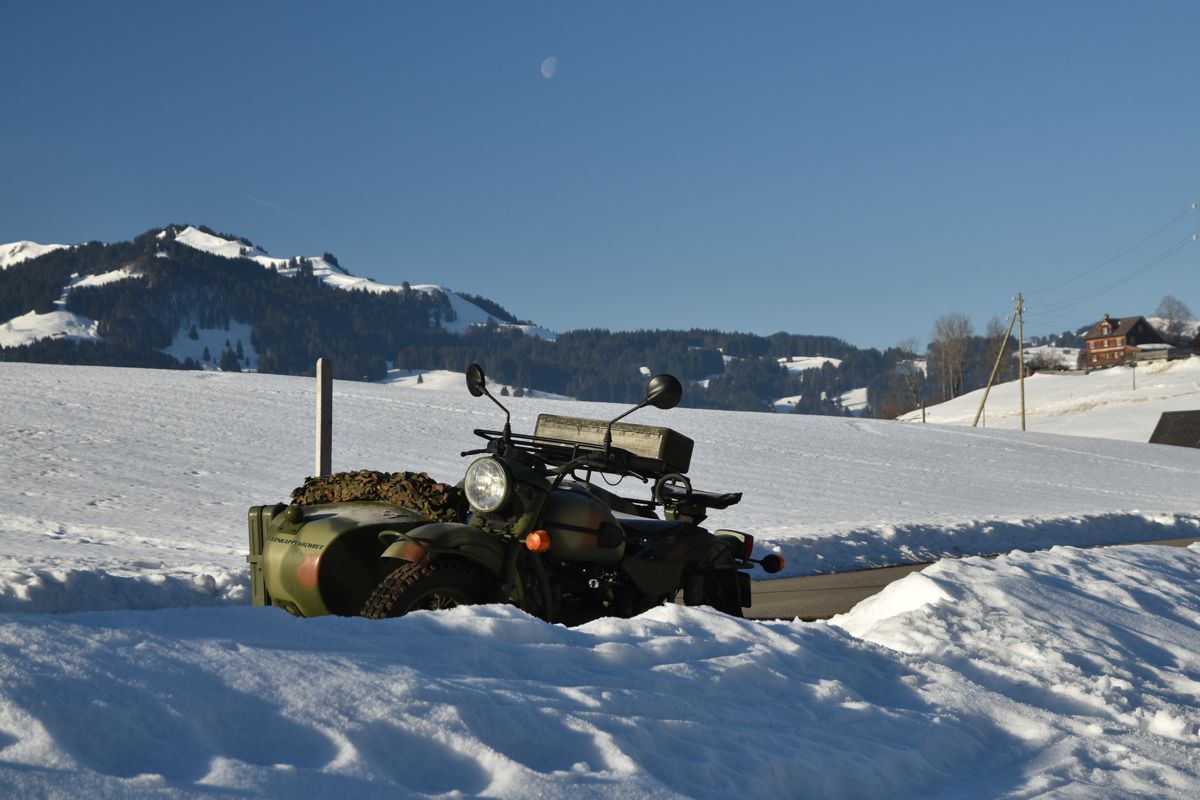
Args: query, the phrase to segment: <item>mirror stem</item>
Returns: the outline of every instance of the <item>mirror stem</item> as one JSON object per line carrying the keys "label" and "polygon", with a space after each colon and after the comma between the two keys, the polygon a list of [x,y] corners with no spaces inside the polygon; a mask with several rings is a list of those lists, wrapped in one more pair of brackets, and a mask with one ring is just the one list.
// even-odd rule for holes
{"label": "mirror stem", "polygon": [[610,451],[612,442],[612,435],[611,433],[613,425],[618,421],[638,410],[644,407],[647,403],[644,401],[637,405],[610,421],[607,425],[603,442],[606,455]]}

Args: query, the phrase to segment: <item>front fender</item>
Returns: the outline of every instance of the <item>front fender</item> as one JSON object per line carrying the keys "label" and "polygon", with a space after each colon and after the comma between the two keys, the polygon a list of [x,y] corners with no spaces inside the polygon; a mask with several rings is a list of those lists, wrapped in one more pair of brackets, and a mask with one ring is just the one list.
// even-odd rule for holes
{"label": "front fender", "polygon": [[444,522],[421,525],[405,532],[386,531],[379,536],[383,540],[392,540],[381,555],[382,559],[397,559],[417,563],[426,559],[449,555],[457,555],[483,567],[496,576],[504,574],[505,556],[505,546],[496,536],[473,526],[459,523]]}

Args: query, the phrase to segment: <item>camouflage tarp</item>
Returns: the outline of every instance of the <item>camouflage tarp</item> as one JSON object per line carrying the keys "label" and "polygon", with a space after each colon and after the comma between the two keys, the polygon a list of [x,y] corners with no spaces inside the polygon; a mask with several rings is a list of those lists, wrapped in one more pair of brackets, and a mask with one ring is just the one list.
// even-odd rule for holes
{"label": "camouflage tarp", "polygon": [[369,470],[336,473],[324,478],[307,477],[302,486],[293,490],[290,497],[294,502],[305,505],[368,500],[389,502],[412,509],[436,521],[460,521],[466,517],[467,506],[461,489],[435,481],[426,474],[407,472],[385,473]]}

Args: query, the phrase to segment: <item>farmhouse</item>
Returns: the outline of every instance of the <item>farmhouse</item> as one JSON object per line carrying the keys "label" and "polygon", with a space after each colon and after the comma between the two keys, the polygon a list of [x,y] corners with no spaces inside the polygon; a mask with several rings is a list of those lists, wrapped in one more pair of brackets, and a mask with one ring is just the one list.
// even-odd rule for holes
{"label": "farmhouse", "polygon": [[1097,323],[1084,335],[1085,345],[1082,367],[1097,368],[1117,365],[1144,358],[1151,352],[1160,351],[1166,356],[1171,347],[1142,316],[1115,319],[1106,314],[1102,320]]}

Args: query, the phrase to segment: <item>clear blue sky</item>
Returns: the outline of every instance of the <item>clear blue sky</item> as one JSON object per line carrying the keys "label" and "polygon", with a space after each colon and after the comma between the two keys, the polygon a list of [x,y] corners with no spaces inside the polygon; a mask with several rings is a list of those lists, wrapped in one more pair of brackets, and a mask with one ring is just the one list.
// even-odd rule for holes
{"label": "clear blue sky", "polygon": [[[1200,244],[1187,244],[1125,285],[1061,309],[1095,285],[1082,280],[1041,292],[1090,269],[1100,286],[1133,274],[1200,226],[1200,148],[1200,4],[1193,2],[380,3],[224,2],[72,2],[0,0],[0,103],[0,242],[120,240],[171,222],[202,224],[248,237],[278,256],[332,252],[353,272],[391,282],[435,282],[486,296],[552,329],[683,327],[837,335],[861,346],[886,346],[913,335],[924,342],[937,315],[962,310],[980,330],[992,315],[1006,315],[1017,289],[1028,294],[1028,333],[1088,324],[1103,314],[1150,314],[1168,292],[1200,312]],[[1133,252],[1100,266],[1172,220],[1167,229]],[[538,67],[553,55],[559,70],[548,80]]]}

